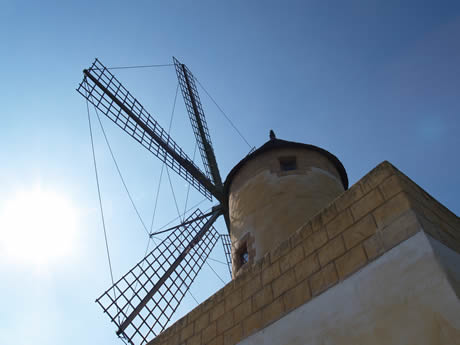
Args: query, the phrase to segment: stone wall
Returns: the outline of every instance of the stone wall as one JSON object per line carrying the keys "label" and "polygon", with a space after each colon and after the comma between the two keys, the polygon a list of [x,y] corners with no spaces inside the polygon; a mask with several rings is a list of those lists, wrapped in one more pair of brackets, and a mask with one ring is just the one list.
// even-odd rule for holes
{"label": "stone wall", "polygon": [[455,251],[460,252],[460,219],[445,208],[389,163],[383,162],[345,192],[298,230],[289,238],[254,264],[247,267],[241,275],[166,330],[150,343],[150,345],[183,344],[235,344],[266,327],[348,277],[370,263],[395,246],[423,229],[431,236]]}
{"label": "stone wall", "polygon": [[460,345],[460,301],[454,292],[438,259],[438,255],[433,249],[433,241],[449,256],[449,261],[454,265],[460,266],[460,255],[435,240],[431,240],[425,232],[419,231],[413,236],[399,244],[346,279],[268,326],[243,339],[238,345],[307,345],[327,344],[332,345]]}

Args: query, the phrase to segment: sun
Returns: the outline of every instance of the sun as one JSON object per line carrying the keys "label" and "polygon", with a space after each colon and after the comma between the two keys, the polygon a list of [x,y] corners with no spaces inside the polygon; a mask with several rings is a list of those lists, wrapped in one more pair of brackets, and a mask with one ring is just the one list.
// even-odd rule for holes
{"label": "sun", "polygon": [[47,268],[51,265],[60,263],[73,254],[74,250],[77,231],[77,210],[69,199],[62,195],[51,190],[45,190],[38,186],[31,189],[19,191],[2,205],[0,205],[0,254],[10,261],[40,268]]}

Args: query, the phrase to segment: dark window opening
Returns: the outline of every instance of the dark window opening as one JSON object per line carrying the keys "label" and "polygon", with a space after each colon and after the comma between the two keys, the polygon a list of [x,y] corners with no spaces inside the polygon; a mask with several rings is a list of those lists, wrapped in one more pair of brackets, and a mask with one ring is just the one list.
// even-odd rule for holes
{"label": "dark window opening", "polygon": [[297,168],[297,166],[296,157],[284,157],[279,159],[281,172],[282,171],[287,171],[296,170]]}
{"label": "dark window opening", "polygon": [[240,248],[238,251],[238,254],[239,268],[245,264],[249,261],[249,255],[246,242]]}
{"label": "dark window opening", "polygon": [[242,265],[248,262],[249,258],[249,255],[247,251],[240,253],[240,260],[242,264]]}

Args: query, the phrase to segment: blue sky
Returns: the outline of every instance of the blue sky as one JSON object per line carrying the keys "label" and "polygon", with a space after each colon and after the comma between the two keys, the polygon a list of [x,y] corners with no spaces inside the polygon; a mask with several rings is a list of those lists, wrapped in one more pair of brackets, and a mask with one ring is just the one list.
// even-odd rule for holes
{"label": "blue sky", "polygon": [[[115,330],[93,301],[110,285],[93,168],[85,102],[74,90],[82,78],[82,72],[97,56],[106,66],[119,66],[170,63],[172,54],[186,63],[251,144],[258,147],[268,140],[268,132],[272,127],[279,138],[318,145],[332,152],[343,162],[352,185],[382,160],[388,160],[456,214],[460,213],[459,191],[460,73],[460,4],[456,1],[216,1],[58,2],[27,2],[3,0],[0,5],[1,79],[0,212],[1,220],[0,269],[2,284],[0,323],[0,344],[117,344]],[[119,277],[141,258],[147,244],[146,235],[123,189],[97,125],[95,139],[108,232],[115,277]],[[143,218],[150,223],[161,164],[154,157],[106,120],[104,125],[128,186]],[[173,68],[165,68],[114,71],[119,79],[149,110],[164,127],[168,127],[177,83]],[[222,177],[250,150],[201,90],[201,94]],[[189,155],[193,155],[194,139],[182,100],[178,98],[171,134]],[[191,291],[200,302],[223,285],[206,266]],[[163,182],[154,229],[177,216],[168,184]],[[173,177],[175,192],[183,209],[187,187],[180,179]],[[47,214],[60,214],[61,223],[40,218],[37,209]],[[197,305],[188,295],[178,315]],[[213,266],[226,281],[229,277],[225,266],[215,262]],[[13,217],[8,216],[10,209],[17,204],[25,206]],[[200,194],[192,193],[189,205],[201,200]],[[211,255],[223,261],[222,253],[218,250]],[[60,230],[50,234],[51,225]],[[217,228],[225,232],[222,221]],[[44,264],[36,257],[45,257]]]}

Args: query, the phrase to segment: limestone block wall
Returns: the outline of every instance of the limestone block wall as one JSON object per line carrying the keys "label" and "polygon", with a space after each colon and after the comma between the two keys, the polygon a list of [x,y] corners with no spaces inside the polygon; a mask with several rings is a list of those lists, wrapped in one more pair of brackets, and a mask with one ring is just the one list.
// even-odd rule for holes
{"label": "limestone block wall", "polygon": [[[460,219],[440,204],[390,164],[383,162],[296,231],[293,235],[252,265],[248,265],[239,276],[152,341],[150,345],[236,344],[261,331],[300,307],[318,300],[324,293],[362,269],[405,240],[423,231],[455,252],[460,253]],[[337,303],[329,308],[340,310],[341,306]],[[452,274],[454,280],[459,275]]]}
{"label": "limestone block wall", "polygon": [[257,344],[272,345],[286,344],[293,345],[317,344],[350,345],[406,345],[410,344],[423,345],[460,345],[460,301],[454,292],[432,246],[433,241],[442,247],[442,251],[449,252],[453,264],[460,265],[460,254],[454,252],[435,240],[430,240],[428,235],[419,230],[415,235],[404,241],[345,280],[261,330],[242,340],[239,345],[253,345]]}

